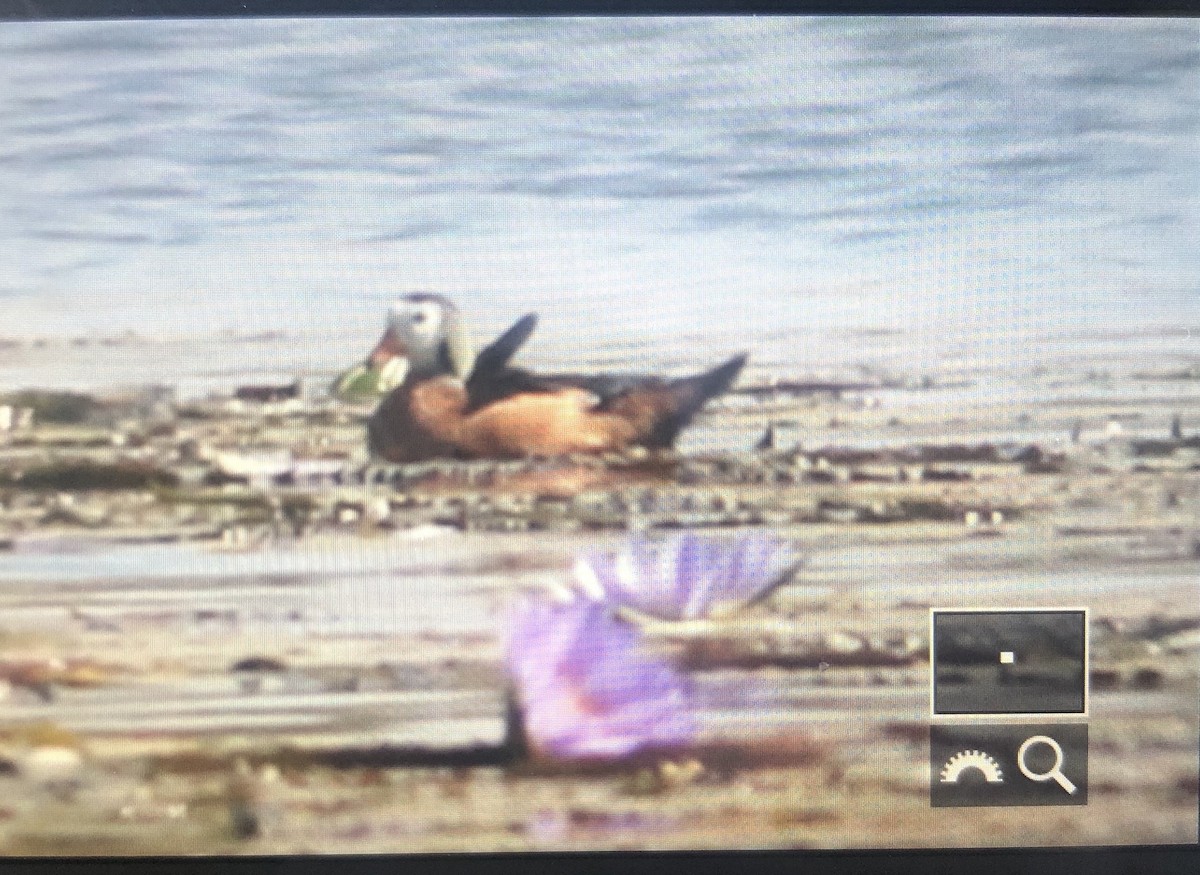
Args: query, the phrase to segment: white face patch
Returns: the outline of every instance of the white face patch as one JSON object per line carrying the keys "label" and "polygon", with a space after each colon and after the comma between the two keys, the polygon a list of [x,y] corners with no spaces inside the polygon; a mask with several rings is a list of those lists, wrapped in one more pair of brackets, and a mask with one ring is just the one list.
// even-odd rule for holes
{"label": "white face patch", "polygon": [[417,301],[401,300],[392,307],[389,316],[389,326],[405,348],[411,371],[418,374],[435,373],[440,365],[439,356],[441,345],[445,339],[447,315],[442,305],[435,301]]}

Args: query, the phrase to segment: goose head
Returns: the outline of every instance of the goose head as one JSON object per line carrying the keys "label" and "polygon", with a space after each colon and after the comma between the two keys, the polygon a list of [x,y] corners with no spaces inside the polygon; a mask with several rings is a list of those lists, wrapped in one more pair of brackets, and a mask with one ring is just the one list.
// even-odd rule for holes
{"label": "goose head", "polygon": [[469,376],[476,360],[474,347],[464,321],[456,306],[444,296],[427,293],[416,293],[402,296],[389,308],[385,332],[368,357],[368,365],[381,373],[382,388],[393,388],[409,377],[421,379],[442,375],[451,375],[464,380]]}

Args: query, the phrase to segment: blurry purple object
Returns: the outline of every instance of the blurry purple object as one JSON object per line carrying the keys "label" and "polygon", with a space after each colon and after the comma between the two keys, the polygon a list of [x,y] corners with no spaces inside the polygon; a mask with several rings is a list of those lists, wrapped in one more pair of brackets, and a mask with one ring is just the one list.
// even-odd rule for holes
{"label": "blurry purple object", "polygon": [[616,759],[647,751],[675,749],[689,745],[696,732],[689,683],[666,663],[641,652],[641,637],[635,628],[613,618],[605,604],[580,598],[567,604],[532,599],[520,604],[511,621],[506,659],[509,675],[514,683],[525,741],[535,754],[556,759]]}
{"label": "blurry purple object", "polygon": [[699,619],[718,615],[762,599],[782,583],[803,563],[786,542],[761,532],[744,535],[732,540],[699,537],[690,533],[654,542],[640,536],[631,539],[615,554],[592,553],[578,559],[574,571],[577,585],[591,598],[658,619],[675,621]]}

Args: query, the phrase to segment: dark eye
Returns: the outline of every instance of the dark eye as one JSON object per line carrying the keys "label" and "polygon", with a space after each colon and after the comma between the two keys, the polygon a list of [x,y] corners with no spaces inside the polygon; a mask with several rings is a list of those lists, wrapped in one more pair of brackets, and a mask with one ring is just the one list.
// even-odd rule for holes
{"label": "dark eye", "polygon": [[426,321],[428,315],[423,312],[417,312],[412,315],[411,320],[413,324],[420,324]]}

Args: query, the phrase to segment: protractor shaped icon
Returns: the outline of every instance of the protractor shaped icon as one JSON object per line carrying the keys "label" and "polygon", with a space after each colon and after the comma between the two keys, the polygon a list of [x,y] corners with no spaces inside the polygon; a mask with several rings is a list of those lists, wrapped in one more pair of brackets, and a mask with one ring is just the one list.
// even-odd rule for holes
{"label": "protractor shaped icon", "polygon": [[957,752],[943,766],[940,779],[942,783],[957,783],[961,775],[967,770],[974,769],[982,773],[987,783],[1003,783],[1003,775],[998,763],[994,758],[985,752],[974,749]]}

